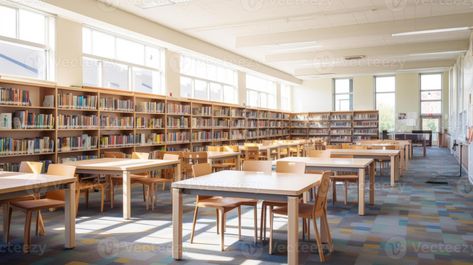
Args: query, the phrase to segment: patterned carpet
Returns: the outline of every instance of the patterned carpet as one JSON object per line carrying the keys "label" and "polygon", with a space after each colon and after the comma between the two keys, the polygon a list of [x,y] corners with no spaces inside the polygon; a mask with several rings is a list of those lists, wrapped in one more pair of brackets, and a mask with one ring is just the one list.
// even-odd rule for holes
{"label": "patterned carpet", "polygon": [[[346,206],[341,202],[329,207],[329,220],[336,250],[329,255],[326,264],[351,264],[456,265],[473,264],[473,191],[466,178],[446,177],[447,185],[425,184],[431,177],[454,176],[458,174],[458,166],[447,150],[434,148],[429,150],[427,158],[416,155],[410,164],[409,169],[395,188],[389,187],[387,173],[377,177],[375,207],[367,207],[367,216],[357,216],[357,207],[352,203]],[[47,235],[43,237],[32,236],[32,253],[28,255],[21,254],[24,214],[16,211],[14,215],[11,246],[0,245],[0,264],[67,264],[71,265],[88,264],[106,265],[123,264],[286,264],[286,219],[275,218],[275,254],[268,255],[268,243],[253,245],[253,212],[246,208],[243,217],[243,236],[240,242],[237,237],[237,221],[233,212],[229,217],[225,241],[227,248],[223,253],[218,250],[219,239],[216,232],[214,211],[201,211],[194,244],[189,244],[193,197],[185,197],[184,261],[174,262],[171,257],[171,209],[169,191],[160,192],[158,206],[153,212],[145,211],[140,188],[136,187],[133,192],[133,220],[126,222],[121,220],[121,208],[109,209],[108,204],[103,215],[99,211],[99,194],[93,194],[89,208],[81,204],[77,221],[77,247],[73,250],[63,250],[63,211],[44,213]],[[306,241],[300,243],[300,264],[320,264],[314,241]],[[351,186],[350,191],[350,200],[355,202],[356,186]],[[342,185],[339,191],[343,198]]]}

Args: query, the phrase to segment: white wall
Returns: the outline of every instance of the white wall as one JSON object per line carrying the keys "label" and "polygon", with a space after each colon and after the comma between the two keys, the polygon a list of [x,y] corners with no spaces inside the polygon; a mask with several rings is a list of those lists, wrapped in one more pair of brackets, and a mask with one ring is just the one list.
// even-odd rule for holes
{"label": "white wall", "polygon": [[333,103],[332,96],[332,79],[317,79],[315,80],[305,81],[302,86],[294,89],[292,97],[292,101],[293,111],[298,112],[312,112],[331,111]]}
{"label": "white wall", "polygon": [[82,25],[78,23],[58,17],[56,25],[56,51],[55,55],[56,67],[56,81],[59,85],[63,85],[67,86],[71,85],[80,86],[82,85]]}

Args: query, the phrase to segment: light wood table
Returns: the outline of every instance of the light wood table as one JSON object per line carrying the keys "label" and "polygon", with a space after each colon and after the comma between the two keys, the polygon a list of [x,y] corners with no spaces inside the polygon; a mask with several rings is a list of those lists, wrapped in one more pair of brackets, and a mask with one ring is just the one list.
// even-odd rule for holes
{"label": "light wood table", "polygon": [[241,169],[241,153],[239,152],[221,152],[211,151],[207,151],[208,155],[208,162],[211,164],[216,161],[231,159],[235,159],[236,163],[236,167],[238,170]]}
{"label": "light wood table", "polygon": [[371,205],[374,205],[375,171],[375,161],[372,159],[360,159],[356,158],[352,159],[336,158],[323,158],[301,157],[288,157],[278,160],[279,161],[302,162],[306,164],[306,170],[313,170],[342,171],[353,171],[358,172],[359,179],[358,183],[359,191],[358,207],[359,215],[365,215],[365,193],[366,189],[365,184],[365,176],[368,171],[370,179],[369,192],[369,200]]}
{"label": "light wood table", "polygon": [[400,150],[378,150],[348,149],[329,149],[331,154],[342,155],[346,155],[353,156],[356,158],[386,159],[390,159],[391,164],[390,173],[390,182],[391,186],[395,186],[395,180],[399,179],[400,171]]}
{"label": "light wood table", "polygon": [[369,148],[376,148],[380,149],[392,147],[398,150],[400,150],[400,166],[403,171],[408,169],[409,154],[410,150],[408,145],[404,142],[402,143],[376,142],[359,142],[356,144],[362,146],[366,146]]}
{"label": "light wood table", "polygon": [[169,160],[158,160],[152,159],[148,160],[136,159],[126,159],[105,158],[101,159],[87,160],[80,161],[68,162],[64,164],[76,166],[76,173],[104,175],[121,175],[123,179],[123,219],[131,219],[131,183],[130,174],[134,174],[143,173],[155,170],[159,170],[169,168],[174,168],[174,176],[176,181],[181,180],[181,167],[179,159],[175,161]]}
{"label": "light wood table", "polygon": [[[71,249],[75,247],[75,188],[76,178],[72,177],[59,176],[40,174],[32,174],[13,172],[0,172],[0,200],[7,200],[11,199],[48,191],[61,189],[65,190],[65,222],[65,249]],[[6,231],[8,224],[8,204],[3,204],[3,224],[4,238],[6,235]]]}
{"label": "light wood table", "polygon": [[319,185],[321,180],[321,175],[315,174],[289,174],[275,173],[269,174],[252,172],[234,171],[221,171],[212,174],[196,178],[173,183],[172,188],[173,211],[172,215],[173,227],[173,241],[172,246],[173,258],[177,260],[182,260],[182,239],[183,235],[182,228],[183,221],[182,217],[183,203],[182,194],[212,196],[237,197],[242,198],[288,202],[288,264],[293,265],[299,264],[298,237],[299,232],[298,223],[298,212],[299,202],[305,192]]}
{"label": "light wood table", "polygon": [[[287,154],[289,154],[290,150],[291,147],[295,147],[299,150],[300,150],[304,143],[300,142],[296,142],[292,143],[280,143],[268,145],[258,144],[257,145],[259,148],[260,153],[261,151],[266,152],[266,157],[268,161],[272,160],[271,158],[271,154],[275,151],[277,155],[277,159],[280,159],[281,157],[282,150],[286,150]],[[239,146],[240,150],[244,150],[246,146]],[[300,152],[297,152],[297,156],[300,156]]]}

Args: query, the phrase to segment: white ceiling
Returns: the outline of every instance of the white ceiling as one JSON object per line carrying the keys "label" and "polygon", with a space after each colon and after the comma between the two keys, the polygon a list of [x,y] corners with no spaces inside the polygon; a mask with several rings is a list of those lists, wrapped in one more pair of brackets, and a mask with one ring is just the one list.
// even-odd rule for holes
{"label": "white ceiling", "polygon": [[[291,74],[302,79],[307,79],[328,74],[347,74],[389,72],[400,70],[445,67],[451,65],[457,56],[468,48],[469,31],[463,31],[396,37],[391,36],[396,33],[422,30],[473,26],[473,1],[408,0],[198,0],[166,6],[157,6],[150,8],[140,8],[141,4],[150,4],[166,0],[100,0],[127,11],[235,52]],[[359,61],[345,61],[345,56],[363,55],[367,57]]]}

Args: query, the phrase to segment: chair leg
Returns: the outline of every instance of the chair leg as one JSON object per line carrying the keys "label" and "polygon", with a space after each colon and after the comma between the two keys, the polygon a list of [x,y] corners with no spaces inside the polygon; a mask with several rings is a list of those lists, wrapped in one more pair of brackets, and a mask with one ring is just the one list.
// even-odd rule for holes
{"label": "chair leg", "polygon": [[257,238],[258,234],[257,230],[258,232],[257,221],[257,204],[255,204],[254,209],[254,242],[257,243]]}
{"label": "chair leg", "polygon": [[104,209],[105,193],[105,189],[102,185],[101,190],[101,213],[103,213]]}
{"label": "chair leg", "polygon": [[310,219],[306,219],[307,225],[307,240],[310,241],[311,239],[310,231],[311,229],[310,223],[311,219],[309,218]]}
{"label": "chair leg", "polygon": [[195,227],[198,214],[198,208],[196,205],[195,207],[193,221],[191,235],[191,241],[190,241],[192,245],[194,239]]}
{"label": "chair leg", "polygon": [[219,217],[220,219],[219,215],[219,211],[220,210],[216,209],[216,222],[217,226],[216,224],[217,231],[217,235],[220,234],[220,228]]}
{"label": "chair leg", "polygon": [[348,182],[346,181],[344,181],[344,189],[345,193],[344,204],[347,205],[348,201]]}
{"label": "chair leg", "polygon": [[332,202],[333,206],[334,206],[337,200],[336,182],[335,179],[332,183]]}
{"label": "chair leg", "polygon": [[327,234],[329,247],[330,252],[333,252],[333,242],[331,234],[330,229],[328,222],[327,213],[325,212],[322,218],[326,219],[325,220],[325,230]]}
{"label": "chair leg", "polygon": [[31,211],[27,211],[26,214],[25,218],[24,235],[23,252],[25,253],[29,253],[30,249],[31,240],[30,236],[31,228],[31,221],[33,212]]}
{"label": "chair leg", "polygon": [[302,218],[302,231],[303,229],[302,234],[302,240],[305,241],[306,231],[306,223],[305,218]]}
{"label": "chair leg", "polygon": [[110,188],[109,186],[110,192],[110,208],[113,209],[114,207],[114,187],[113,178],[110,178]]}
{"label": "chair leg", "polygon": [[226,224],[224,209],[220,209],[219,213],[220,217],[219,216],[220,224],[220,247],[222,252],[223,252],[225,247],[224,242],[225,222]]}
{"label": "chair leg", "polygon": [[142,189],[143,199],[144,203],[146,201],[147,197],[145,193],[145,185],[142,185]]}
{"label": "chair leg", "polygon": [[273,239],[273,220],[274,216],[272,207],[270,207],[269,214],[269,219],[270,217],[269,224],[270,227],[269,232],[269,254],[272,255],[273,245],[272,247]]}
{"label": "chair leg", "polygon": [[76,202],[76,214],[78,211],[80,196],[80,192],[81,192],[80,190],[76,190],[75,196]]}
{"label": "chair leg", "polygon": [[321,240],[319,232],[317,226],[316,218],[314,216],[313,220],[314,230],[316,241],[316,242],[318,249],[320,260],[321,262],[325,262],[325,258],[321,242]]}
{"label": "chair leg", "polygon": [[240,206],[237,208],[238,212],[238,240],[241,240],[241,206]]}
{"label": "chair leg", "polygon": [[148,185],[144,191],[143,189],[143,193],[146,199],[145,200],[146,211],[150,210],[149,209],[150,199],[149,197],[150,197],[149,193],[150,195],[149,189],[150,189]]}
{"label": "chair leg", "polygon": [[263,234],[264,225],[265,219],[265,214],[266,206],[264,202],[263,201],[261,209],[260,224],[260,240],[263,241],[264,241]]}
{"label": "chair leg", "polygon": [[8,214],[6,227],[6,231],[4,231],[5,235],[4,237],[6,241],[6,242],[4,243],[9,244],[10,240],[10,231],[11,223],[13,208],[7,205],[8,207]]}
{"label": "chair leg", "polygon": [[155,184],[151,184],[150,186],[151,192],[150,190],[151,194],[151,203],[152,203],[151,207],[152,211],[154,211],[155,203]]}

